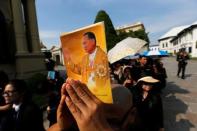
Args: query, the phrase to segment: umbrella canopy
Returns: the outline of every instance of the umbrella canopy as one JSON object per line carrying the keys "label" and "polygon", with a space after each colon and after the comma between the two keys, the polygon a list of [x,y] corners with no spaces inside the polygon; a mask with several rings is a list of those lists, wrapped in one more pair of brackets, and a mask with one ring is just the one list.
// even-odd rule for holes
{"label": "umbrella canopy", "polygon": [[158,50],[150,50],[152,51],[147,51],[143,52],[143,54],[141,55],[148,56],[168,56],[168,53],[166,51]]}
{"label": "umbrella canopy", "polygon": [[128,56],[134,55],[133,56],[137,53],[139,53],[145,50],[145,46],[147,42],[138,38],[135,38],[129,37],[125,39],[116,44],[117,45],[112,48],[112,49],[108,51],[108,59],[110,63],[113,63],[119,60]]}
{"label": "umbrella canopy", "polygon": [[127,60],[132,59],[136,59],[140,57],[140,54],[136,53],[138,54],[132,55],[130,55],[123,58]]}

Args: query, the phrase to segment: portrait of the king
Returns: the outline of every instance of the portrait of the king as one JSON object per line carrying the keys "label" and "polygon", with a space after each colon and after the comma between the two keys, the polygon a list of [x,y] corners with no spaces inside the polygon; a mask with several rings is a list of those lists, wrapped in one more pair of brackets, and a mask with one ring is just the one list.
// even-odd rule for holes
{"label": "portrait of the king", "polygon": [[71,56],[71,52],[73,52],[67,49],[69,48],[63,48],[63,53],[66,66],[68,69],[77,74],[81,75],[81,81],[87,84],[89,88],[100,87],[105,87],[107,83],[106,83],[109,79],[109,75],[108,62],[107,55],[97,44],[96,37],[94,33],[92,32],[87,32],[83,34],[81,42],[82,48],[84,49],[85,53],[80,62],[76,64],[72,61]]}

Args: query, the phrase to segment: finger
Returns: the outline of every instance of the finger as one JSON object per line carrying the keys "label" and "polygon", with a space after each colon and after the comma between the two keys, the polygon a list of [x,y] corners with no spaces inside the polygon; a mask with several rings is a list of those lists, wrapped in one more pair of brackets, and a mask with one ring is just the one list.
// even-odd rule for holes
{"label": "finger", "polygon": [[102,102],[92,93],[84,83],[78,82],[80,83],[83,90],[87,93],[89,97],[91,97],[92,100],[98,104]]}
{"label": "finger", "polygon": [[68,96],[67,96],[65,100],[67,106],[71,113],[75,119],[76,120],[78,120],[80,118],[81,114],[81,112],[78,108]]}
{"label": "finger", "polygon": [[64,110],[65,106],[65,97],[66,96],[62,95],[60,102],[58,106],[57,113],[57,115],[61,115]]}
{"label": "finger", "polygon": [[84,103],[88,106],[90,105],[91,106],[94,102],[93,98],[90,96],[92,95],[90,91],[89,90],[88,88],[87,90],[83,89],[85,87],[86,88],[86,85],[85,85],[78,81],[71,80],[71,82],[70,82],[72,87],[73,87],[78,96],[81,98]]}
{"label": "finger", "polygon": [[64,83],[61,88],[61,95],[67,95],[66,87],[67,83]]}
{"label": "finger", "polygon": [[68,95],[69,95],[71,100],[76,107],[82,112],[84,113],[86,110],[86,105],[82,100],[77,94],[71,85],[68,84],[66,87],[66,89],[68,93]]}

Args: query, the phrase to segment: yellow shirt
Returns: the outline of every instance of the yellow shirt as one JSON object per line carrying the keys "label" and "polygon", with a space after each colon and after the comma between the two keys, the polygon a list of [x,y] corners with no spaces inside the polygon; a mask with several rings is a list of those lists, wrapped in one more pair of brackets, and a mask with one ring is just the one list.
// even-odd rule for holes
{"label": "yellow shirt", "polygon": [[80,75],[81,75],[81,80],[83,83],[90,84],[89,86],[104,87],[106,86],[106,82],[109,78],[108,60],[107,57],[106,53],[99,47],[97,47],[96,54],[93,62],[93,66],[90,66],[89,55],[90,54],[86,54],[82,59],[81,63],[79,64],[74,64],[70,62],[69,66],[68,64],[70,70],[72,70],[72,72],[76,73]]}

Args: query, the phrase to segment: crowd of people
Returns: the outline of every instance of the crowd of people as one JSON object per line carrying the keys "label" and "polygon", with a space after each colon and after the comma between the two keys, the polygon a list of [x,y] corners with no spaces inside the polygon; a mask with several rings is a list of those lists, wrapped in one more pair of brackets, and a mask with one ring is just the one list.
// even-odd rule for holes
{"label": "crowd of people", "polygon": [[90,131],[94,130],[95,131],[107,130],[112,131],[132,131],[164,131],[163,122],[163,110],[161,98],[160,94],[161,94],[163,88],[165,88],[167,75],[162,63],[160,60],[153,60],[142,55],[138,60],[132,60],[128,62],[118,62],[110,66],[110,72],[112,87],[113,104],[106,104],[102,102],[97,98],[88,90],[87,86],[79,81],[76,81],[71,79],[67,79],[66,83],[62,86],[61,93],[61,98],[60,103],[57,110],[57,123],[51,126],[48,131],[59,131],[63,130],[68,131],[79,130]]}
{"label": "crowd of people", "polygon": [[[104,103],[91,93],[86,85],[81,82],[67,78],[65,82],[59,76],[58,72],[53,70],[55,73],[54,79],[47,77],[45,84],[43,85],[47,88],[48,100],[48,104],[45,108],[48,114],[48,119],[50,123],[48,131],[73,131],[77,130],[86,131],[102,131],[106,130],[113,131],[164,131],[163,118],[163,110],[161,96],[162,91],[166,85],[167,74],[162,62],[158,59],[152,59],[141,55],[139,58],[134,60],[120,61],[110,65],[110,75],[112,86],[113,105]],[[24,80],[15,79],[10,81],[8,77],[3,71],[0,71],[0,79],[1,77],[0,86],[1,91],[0,102],[0,131],[44,131],[43,122],[43,117],[41,109],[33,102],[30,93],[27,89],[27,86]],[[177,61],[186,61],[187,58],[181,54],[177,57]],[[177,77],[179,75],[181,69],[178,69]],[[183,71],[181,77],[184,77],[184,68]]]}
{"label": "crowd of people", "polygon": [[160,94],[161,94],[166,85],[166,80],[167,76],[165,68],[163,67],[163,63],[158,59],[153,59],[143,56],[139,56],[141,57],[137,60],[132,60],[128,62],[121,62],[123,63],[118,62],[112,65],[111,66],[111,71],[112,83],[117,83],[121,84],[128,89],[129,89],[133,96],[133,104],[136,109],[137,112],[137,116],[136,116],[139,121],[138,123],[133,123],[135,126],[134,130],[138,131],[157,131],[164,130],[163,125],[163,111],[161,98]]}

